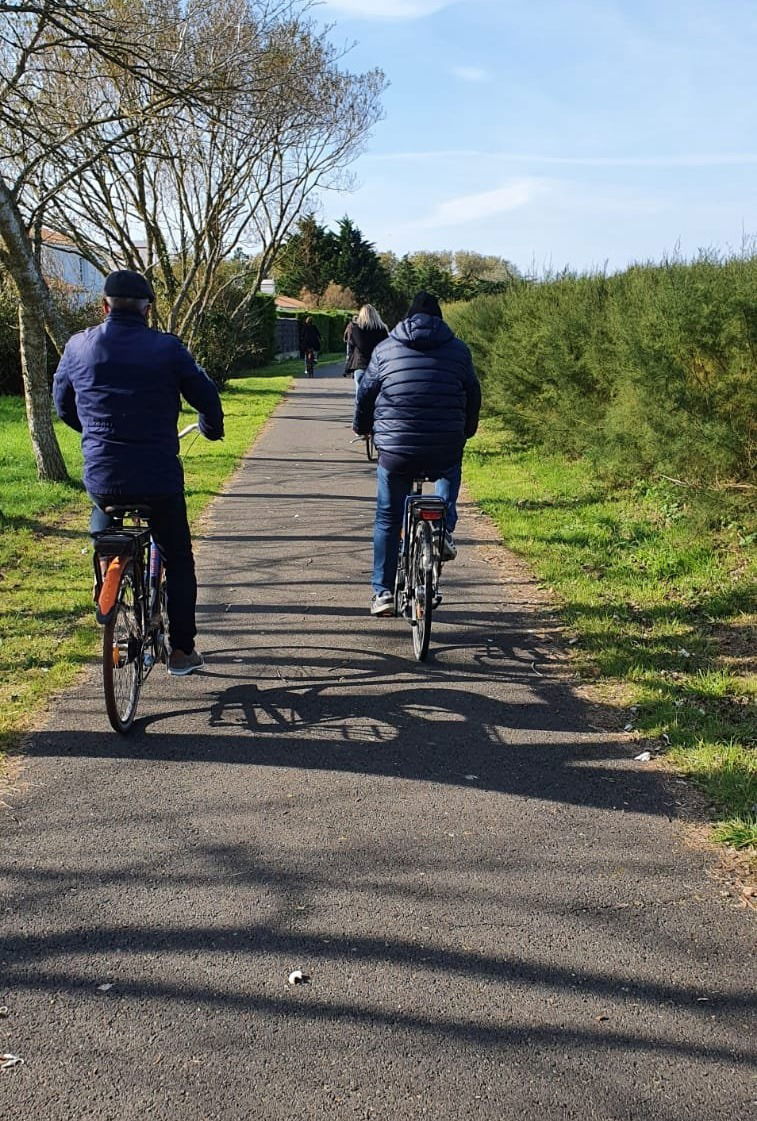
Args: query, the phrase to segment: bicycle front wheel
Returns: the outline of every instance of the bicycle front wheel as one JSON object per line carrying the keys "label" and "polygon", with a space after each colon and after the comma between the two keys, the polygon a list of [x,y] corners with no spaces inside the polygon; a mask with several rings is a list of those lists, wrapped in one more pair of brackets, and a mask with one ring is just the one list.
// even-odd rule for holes
{"label": "bicycle front wheel", "polygon": [[410,563],[410,579],[412,594],[412,626],[413,646],[416,659],[420,661],[425,659],[428,652],[431,630],[433,603],[433,550],[431,530],[427,522],[421,521],[415,526]]}
{"label": "bicycle front wheel", "polygon": [[111,617],[104,627],[102,661],[104,694],[107,714],[112,727],[122,735],[129,731],[136,713],[142,681],[141,662],[144,639],[140,605],[137,598],[133,566],[130,561],[124,568]]}

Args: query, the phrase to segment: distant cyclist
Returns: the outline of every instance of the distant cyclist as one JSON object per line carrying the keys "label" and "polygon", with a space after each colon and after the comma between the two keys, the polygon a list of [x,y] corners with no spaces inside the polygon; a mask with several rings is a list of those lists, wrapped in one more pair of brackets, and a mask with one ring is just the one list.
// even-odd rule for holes
{"label": "distant cyclist", "polygon": [[346,369],[354,374],[355,394],[357,395],[360,381],[369,364],[376,345],[388,337],[388,330],[376,309],[370,304],[364,304],[357,315],[347,327],[346,334],[349,352]]}
{"label": "distant cyclist", "polygon": [[301,349],[306,365],[306,373],[310,373],[320,351],[322,344],[321,335],[314,323],[311,316],[307,316],[303,324],[300,342],[301,344]]}
{"label": "distant cyclist", "polygon": [[211,441],[223,438],[223,410],[216,387],[176,336],[149,328],[146,319],[155,296],[148,280],[140,273],[121,269],[105,279],[103,305],[104,323],[74,335],[67,344],[54,378],[53,395],[59,417],[82,435],[85,486],[94,504],[90,525],[92,534],[108,529],[112,521],[104,507],[149,505],[151,530],[165,567],[170,652],[167,671],[173,675],[187,675],[203,665],[203,657],[195,648],[196,576],[184,494],[184,483],[177,431],[181,397],[199,412],[200,431]]}
{"label": "distant cyclist", "polygon": [[436,481],[436,492],[447,504],[447,535],[444,545],[444,560],[452,560],[458,553],[452,536],[457,520],[456,503],[461,483],[462,452],[466,441],[477,429],[481,396],[469,349],[444,322],[437,298],[426,292],[419,292],[405,317],[391,332],[387,340],[377,345],[359,386],[353,428],[359,436],[372,432],[379,455],[377,473],[377,502],[374,529],[374,553],[372,615],[393,615],[394,588],[404,503],[415,478],[422,474]]}

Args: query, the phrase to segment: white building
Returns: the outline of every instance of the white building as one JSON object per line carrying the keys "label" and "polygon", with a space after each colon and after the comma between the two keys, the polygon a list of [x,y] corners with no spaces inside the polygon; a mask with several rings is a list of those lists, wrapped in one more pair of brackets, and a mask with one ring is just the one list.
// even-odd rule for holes
{"label": "white building", "polygon": [[102,294],[104,275],[81,255],[72,240],[52,230],[42,229],[42,271],[47,281],[61,286],[71,302],[79,306],[99,300]]}

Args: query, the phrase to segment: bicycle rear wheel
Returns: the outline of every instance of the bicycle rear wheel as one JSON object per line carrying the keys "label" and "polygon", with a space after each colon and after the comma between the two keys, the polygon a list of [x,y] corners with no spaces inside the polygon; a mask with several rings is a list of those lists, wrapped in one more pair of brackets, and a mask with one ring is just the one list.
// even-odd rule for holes
{"label": "bicycle rear wheel", "polygon": [[412,595],[412,628],[413,646],[416,659],[421,661],[426,658],[429,646],[432,619],[433,601],[433,550],[431,530],[427,522],[421,521],[416,525],[413,537],[409,576]]}
{"label": "bicycle rear wheel", "polygon": [[140,605],[137,598],[133,565],[131,561],[124,567],[116,598],[116,603],[110,618],[104,627],[102,656],[103,684],[107,715],[113,729],[123,734],[130,729],[136,713],[142,681],[141,663],[143,643],[143,630]]}

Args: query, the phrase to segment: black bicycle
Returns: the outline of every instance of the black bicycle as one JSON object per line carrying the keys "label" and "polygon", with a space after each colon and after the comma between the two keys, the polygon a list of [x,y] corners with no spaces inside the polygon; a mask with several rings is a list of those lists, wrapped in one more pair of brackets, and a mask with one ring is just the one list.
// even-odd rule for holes
{"label": "black bicycle", "polygon": [[[150,506],[143,504],[136,506],[107,506],[104,511],[112,517],[112,526],[94,536],[94,559],[96,618],[103,627],[102,660],[102,679],[107,714],[113,729],[123,734],[129,731],[135,718],[142,686],[156,663],[166,663],[168,658],[165,571],[156,545],[149,530]],[[194,423],[179,432],[179,439],[200,427]]]}
{"label": "black bicycle", "polygon": [[308,377],[314,377],[314,370],[317,360],[315,351],[311,349],[307,349],[305,352],[305,372]]}
{"label": "black bicycle", "polygon": [[407,619],[412,627],[413,646],[416,659],[424,660],[428,654],[433,611],[441,603],[442,597],[439,588],[446,528],[446,502],[435,495],[424,495],[422,490],[426,477],[414,480],[412,490],[405,501],[402,536],[395,587],[395,613]]}

